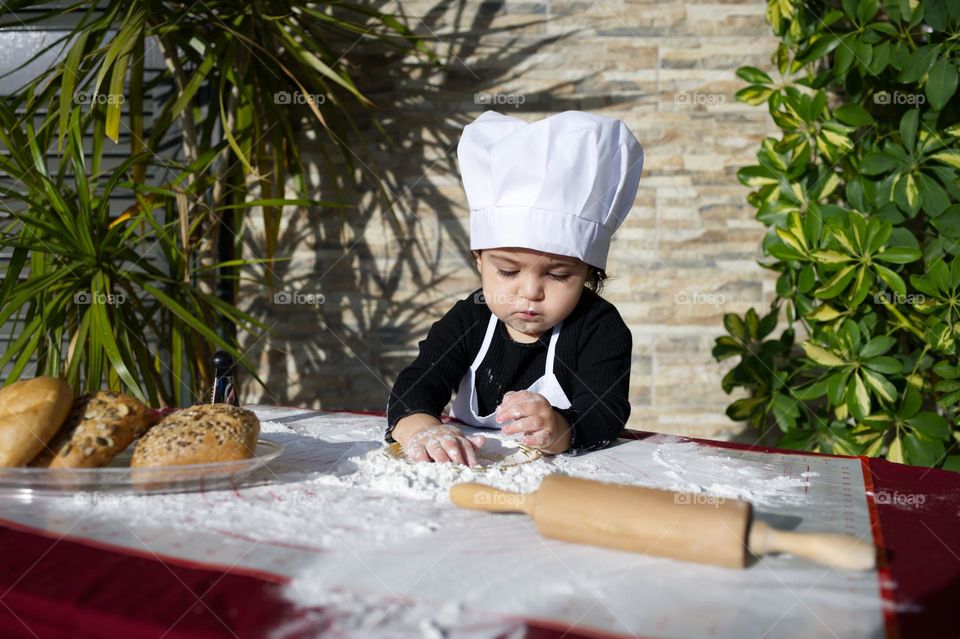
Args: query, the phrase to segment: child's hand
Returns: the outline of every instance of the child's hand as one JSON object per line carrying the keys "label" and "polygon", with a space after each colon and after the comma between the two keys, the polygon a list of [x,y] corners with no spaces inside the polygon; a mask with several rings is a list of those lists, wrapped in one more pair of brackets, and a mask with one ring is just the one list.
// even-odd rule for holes
{"label": "child's hand", "polygon": [[572,434],[570,425],[564,417],[555,411],[548,401],[543,395],[528,391],[508,391],[495,412],[497,423],[515,420],[501,429],[504,434],[524,433],[523,443],[541,450],[549,454],[556,454],[569,450]]}
{"label": "child's hand", "polygon": [[475,451],[484,445],[485,437],[479,434],[468,437],[455,427],[447,425],[439,425],[426,428],[411,436],[404,446],[410,459],[421,461],[452,462],[476,467],[478,463]]}

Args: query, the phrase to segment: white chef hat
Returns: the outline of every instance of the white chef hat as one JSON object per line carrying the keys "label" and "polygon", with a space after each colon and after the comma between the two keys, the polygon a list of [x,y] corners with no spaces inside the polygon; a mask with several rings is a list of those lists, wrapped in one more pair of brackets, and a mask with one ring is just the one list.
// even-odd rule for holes
{"label": "white chef hat", "polygon": [[532,122],[487,110],[465,127],[458,145],[458,156],[462,178],[471,214],[471,250],[505,247],[520,247],[575,257],[601,269],[605,268],[611,236],[620,226],[631,209],[637,191],[643,163],[643,148],[622,121],[582,111],[566,111]]}

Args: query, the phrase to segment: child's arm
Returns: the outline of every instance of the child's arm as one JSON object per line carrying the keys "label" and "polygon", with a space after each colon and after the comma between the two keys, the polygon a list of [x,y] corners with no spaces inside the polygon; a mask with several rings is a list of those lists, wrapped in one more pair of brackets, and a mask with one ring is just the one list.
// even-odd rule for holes
{"label": "child's arm", "polygon": [[396,434],[402,420],[404,428],[399,432],[408,437],[423,429],[440,424],[440,414],[449,401],[454,390],[469,367],[468,349],[477,346],[473,342],[480,337],[474,334],[482,328],[477,307],[472,297],[456,303],[447,313],[431,326],[425,339],[419,342],[419,353],[416,359],[399,373],[391,390],[386,409],[388,426],[384,439],[389,443],[395,440],[404,443]]}
{"label": "child's arm", "polygon": [[576,369],[573,373],[575,387],[569,409],[554,409],[571,424],[572,441],[568,452],[572,454],[603,448],[616,439],[625,426],[631,412],[629,400],[629,387],[632,356],[632,335],[615,307],[608,304],[596,318],[588,317],[587,328],[581,336]]}

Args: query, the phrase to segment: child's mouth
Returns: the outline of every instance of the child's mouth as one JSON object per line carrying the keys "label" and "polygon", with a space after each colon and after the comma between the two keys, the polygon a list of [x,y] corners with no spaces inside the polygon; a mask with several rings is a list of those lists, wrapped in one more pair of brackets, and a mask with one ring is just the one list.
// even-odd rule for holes
{"label": "child's mouth", "polygon": [[526,319],[530,319],[541,316],[536,312],[528,311],[519,311],[518,314],[522,317]]}

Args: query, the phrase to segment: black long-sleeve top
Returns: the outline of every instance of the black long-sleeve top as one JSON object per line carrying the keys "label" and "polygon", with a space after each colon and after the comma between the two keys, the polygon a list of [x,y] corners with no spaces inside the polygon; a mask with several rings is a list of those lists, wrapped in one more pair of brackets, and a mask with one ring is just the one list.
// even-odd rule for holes
{"label": "black long-sleeve top", "polygon": [[[631,412],[628,396],[632,348],[632,335],[614,305],[586,287],[576,307],[563,322],[555,351],[554,373],[571,403],[568,409],[554,409],[566,418],[573,430],[569,455],[602,448],[618,437]],[[390,432],[400,419],[413,413],[425,413],[439,418],[481,348],[491,312],[480,296],[479,289],[457,303],[429,329],[427,337],[419,343],[419,356],[398,375],[388,400],[386,442],[393,442]],[[496,409],[506,392],[524,390],[545,373],[546,357],[552,330],[547,331],[534,343],[515,342],[509,335],[503,322],[499,320],[490,346],[476,373],[476,383],[479,415],[488,415]]]}

